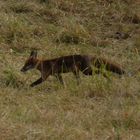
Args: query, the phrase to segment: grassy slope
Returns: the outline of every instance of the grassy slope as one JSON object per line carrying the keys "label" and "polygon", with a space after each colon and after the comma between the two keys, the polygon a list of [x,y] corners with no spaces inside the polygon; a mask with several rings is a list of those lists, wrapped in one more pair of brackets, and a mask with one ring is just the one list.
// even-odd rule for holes
{"label": "grassy slope", "polygon": [[130,77],[124,76],[120,78],[115,75],[110,74],[111,82],[100,76],[85,77],[81,74],[82,82],[78,87],[72,74],[63,74],[66,85],[65,89],[60,85],[55,78],[49,77],[45,83],[32,89],[27,86],[39,76],[38,72],[34,71],[23,74],[19,71],[30,51],[30,49],[35,48],[39,50],[39,56],[45,58],[51,58],[64,55],[81,53],[86,54],[99,55],[121,64],[125,67],[127,72],[136,70],[140,61],[139,51],[140,51],[140,14],[139,0],[132,1],[128,0],[123,1],[119,0],[114,1],[112,0],[61,0],[49,0],[45,3],[38,0],[32,0],[32,2],[25,0],[20,1],[14,0],[0,0],[0,7],[0,81],[0,135],[1,139],[29,139],[70,140],[84,139],[109,140],[119,139],[126,140],[138,140],[140,137],[140,100],[139,73],[134,77]]}

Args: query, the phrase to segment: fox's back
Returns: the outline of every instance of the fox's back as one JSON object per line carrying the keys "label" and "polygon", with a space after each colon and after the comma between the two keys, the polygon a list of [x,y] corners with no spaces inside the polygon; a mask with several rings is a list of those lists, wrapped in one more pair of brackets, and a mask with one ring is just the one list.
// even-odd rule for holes
{"label": "fox's back", "polygon": [[62,72],[60,71],[66,72],[71,71],[75,66],[80,69],[82,67],[84,66],[82,65],[87,65],[88,61],[88,56],[86,55],[70,55],[68,56],[64,56],[53,59],[47,60],[43,63],[47,63],[45,65],[52,69],[54,70],[52,71],[58,72]]}
{"label": "fox's back", "polygon": [[84,61],[85,57],[84,55],[71,55],[67,56],[64,56],[53,59],[48,60],[46,61],[57,65],[63,65],[70,66],[74,64],[74,63],[77,64],[75,63],[80,63],[81,62],[82,63]]}

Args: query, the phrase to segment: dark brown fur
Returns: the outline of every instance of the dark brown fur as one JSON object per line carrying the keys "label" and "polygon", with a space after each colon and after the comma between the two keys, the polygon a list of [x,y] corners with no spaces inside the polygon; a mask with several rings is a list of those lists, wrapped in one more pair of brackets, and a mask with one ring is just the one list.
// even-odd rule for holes
{"label": "dark brown fur", "polygon": [[30,56],[21,70],[23,72],[24,72],[30,69],[34,68],[38,69],[41,73],[41,77],[36,81],[31,84],[32,87],[41,83],[46,80],[49,75],[53,75],[57,77],[59,81],[63,84],[63,80],[61,74],[62,73],[73,72],[73,73],[78,81],[79,81],[79,71],[86,75],[91,75],[93,74],[92,65],[96,67],[98,69],[94,72],[98,74],[101,72],[100,69],[103,65],[106,69],[106,70],[111,71],[120,75],[125,73],[125,72],[121,67],[120,65],[110,62],[103,58],[90,56],[86,55],[73,55],[65,56],[53,59],[47,60],[41,60],[37,59],[37,52],[32,51]]}

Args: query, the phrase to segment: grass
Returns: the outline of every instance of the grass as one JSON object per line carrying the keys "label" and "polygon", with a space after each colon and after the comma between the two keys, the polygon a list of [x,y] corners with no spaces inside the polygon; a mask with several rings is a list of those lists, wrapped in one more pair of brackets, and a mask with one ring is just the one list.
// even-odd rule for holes
{"label": "grass", "polygon": [[[51,0],[32,0],[32,2],[25,0],[20,1],[12,0],[0,0],[0,55],[0,105],[0,137],[4,140],[23,139],[36,140],[34,139],[65,140],[86,140],[84,139],[93,140],[138,140],[140,136],[140,101],[139,72],[135,72],[139,66],[140,58],[140,29],[140,9],[138,0],[133,1],[129,0],[121,1],[103,0],[63,0],[59,1]],[[101,75],[85,76],[81,74],[81,83],[77,86],[75,78],[71,73],[62,75],[65,82],[65,87],[59,84],[56,78],[50,76],[44,83],[34,88],[28,86],[41,75],[35,69],[25,74],[21,73],[20,70],[29,54],[31,49],[35,49],[39,50],[39,57],[48,59],[71,54],[84,54],[97,55],[119,63],[123,66],[128,73],[136,73],[132,76],[125,75],[121,77],[111,73],[107,73],[111,79],[109,81]]]}

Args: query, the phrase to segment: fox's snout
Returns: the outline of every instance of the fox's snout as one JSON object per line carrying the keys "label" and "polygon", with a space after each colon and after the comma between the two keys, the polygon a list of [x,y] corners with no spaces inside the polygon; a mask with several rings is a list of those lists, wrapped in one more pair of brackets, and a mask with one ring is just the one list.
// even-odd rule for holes
{"label": "fox's snout", "polygon": [[27,71],[26,70],[24,67],[19,71],[23,72]]}
{"label": "fox's snout", "polygon": [[21,72],[25,72],[29,70],[34,68],[35,67],[31,65],[27,66],[25,65],[21,70]]}
{"label": "fox's snout", "polygon": [[22,66],[21,72],[25,72],[29,70],[30,68],[31,70],[31,66],[24,66],[23,68]]}

